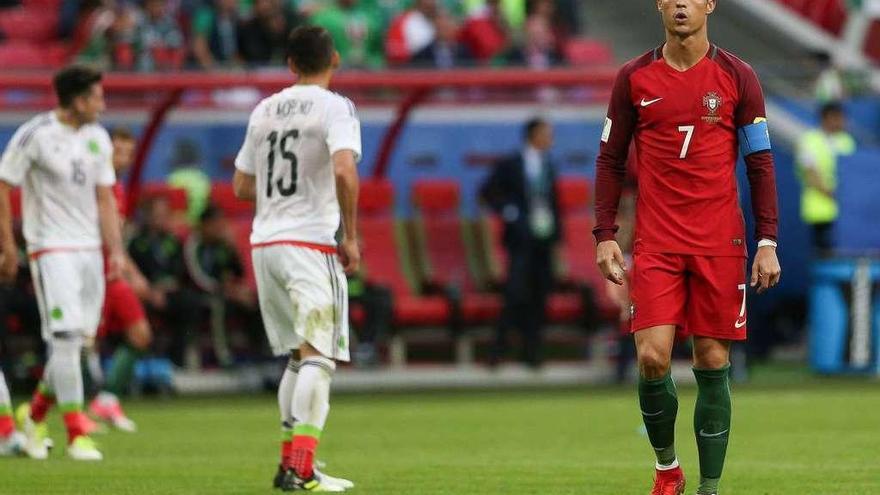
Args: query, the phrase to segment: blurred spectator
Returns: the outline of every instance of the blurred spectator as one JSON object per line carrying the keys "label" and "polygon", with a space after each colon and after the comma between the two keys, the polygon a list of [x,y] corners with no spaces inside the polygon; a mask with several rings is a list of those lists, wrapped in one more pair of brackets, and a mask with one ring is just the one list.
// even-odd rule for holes
{"label": "blurred spectator", "polygon": [[198,307],[198,299],[183,283],[186,276],[181,243],[172,232],[172,220],[170,206],[166,198],[159,196],[147,199],[143,209],[145,220],[143,225],[135,234],[129,244],[129,253],[132,259],[149,284],[145,300],[148,314],[151,319],[159,319],[161,324],[152,326],[157,329],[156,348],[160,354],[167,354],[175,364],[182,367],[189,338],[200,315],[193,309]]}
{"label": "blurred spectator", "polygon": [[[240,321],[253,322],[259,319],[255,294],[244,280],[244,268],[238,252],[230,238],[228,222],[221,210],[213,206],[209,206],[202,212],[198,229],[190,235],[184,246],[184,257],[188,274],[196,289],[203,297],[209,311],[212,340],[216,357],[219,363],[224,366],[232,364],[232,354],[229,349],[227,337],[227,317],[229,313],[237,313]],[[247,334],[258,335],[258,331]]]}
{"label": "blurred spectator", "polygon": [[837,103],[828,103],[822,107],[820,128],[812,130],[801,137],[796,149],[797,172],[802,184],[801,213],[803,221],[812,227],[813,235],[813,244],[818,255],[826,255],[833,247],[833,225],[838,216],[838,207],[836,198],[837,176],[837,161],[839,156],[849,155],[855,152],[856,146],[855,140],[846,130],[846,119],[842,106]]}
{"label": "blurred spectator", "polygon": [[843,70],[835,64],[831,55],[826,52],[818,52],[815,57],[820,69],[815,85],[814,92],[816,100],[821,104],[844,100],[847,96],[845,80]]}
{"label": "blurred spectator", "polygon": [[547,154],[553,144],[553,129],[549,122],[538,118],[530,120],[524,127],[524,150],[499,162],[481,188],[480,193],[483,200],[504,222],[503,241],[509,257],[508,279],[504,291],[504,305],[498,325],[492,363],[497,364],[503,357],[507,348],[507,331],[516,328],[522,333],[522,360],[530,366],[537,367],[541,364],[542,332],[545,317],[547,296],[553,285],[553,250],[561,236],[559,209],[556,192],[556,171]]}
{"label": "blurred spectator", "polygon": [[135,28],[133,46],[136,69],[142,71],[177,69],[181,68],[185,55],[185,44],[183,35],[174,15],[169,9],[167,0],[145,0],[143,16],[139,20]]}
{"label": "blurred spectator", "polygon": [[[401,13],[392,20],[386,35],[385,50],[389,62],[395,64],[408,62],[433,44],[437,37],[437,30],[436,19],[438,15],[438,10],[436,0],[416,0],[412,8]],[[455,35],[457,38],[457,26]]]}
{"label": "blurred spectator", "polygon": [[192,25],[192,44],[193,56],[198,66],[204,69],[210,68],[216,65],[228,65],[237,61],[238,55],[238,42],[239,4],[238,0],[213,0],[212,3],[204,5],[195,12]]}
{"label": "blurred spectator", "polygon": [[507,51],[511,43],[511,30],[510,26],[503,16],[500,6],[500,0],[488,0],[485,5],[475,12],[466,20],[462,29],[461,40],[476,59],[482,62],[489,62],[495,57],[502,55]]}
{"label": "blurred spectator", "polygon": [[559,62],[561,57],[559,53],[557,36],[554,30],[553,22],[555,9],[553,0],[531,0],[530,5],[530,11],[525,23],[524,37],[522,47],[511,58],[512,62],[525,65],[534,69],[541,69],[546,68]]}
{"label": "blurred spectator", "polygon": [[288,34],[295,23],[291,13],[284,8],[280,0],[254,0],[251,18],[239,24],[238,35],[239,54],[248,65],[282,65],[286,63],[284,51],[285,42]]}
{"label": "blurred spectator", "polygon": [[311,21],[315,24],[323,27],[329,31],[333,39],[335,47],[340,54],[344,66],[360,68],[378,68],[385,64],[382,43],[382,28],[380,14],[373,9],[365,8],[356,0],[337,0],[312,15]]}
{"label": "blurred spectator", "polygon": [[445,69],[462,66],[468,66],[473,64],[473,57],[468,47],[459,41],[459,27],[454,18],[446,12],[440,11],[436,16],[434,21],[436,36],[433,42],[414,55],[411,64],[418,66]]}
{"label": "blurred spectator", "polygon": [[79,21],[72,34],[74,49],[78,51],[77,58],[80,62],[84,62],[104,68],[132,69],[134,65],[133,39],[138,20],[138,12],[127,2],[118,3],[111,0],[106,0],[102,2],[94,2],[93,8],[87,9],[83,8],[79,12]]}
{"label": "blurred spectator", "polygon": [[492,4],[497,4],[493,8],[497,9],[505,24],[514,30],[520,30],[523,26],[526,15],[526,0],[500,0],[496,1],[490,0],[465,0],[462,2],[467,13],[472,14],[483,11]]}
{"label": "blurred spectator", "polygon": [[211,179],[203,170],[201,164],[201,150],[196,142],[188,139],[179,139],[174,146],[174,155],[172,159],[172,170],[168,177],[167,181],[170,186],[186,190],[187,202],[186,220],[189,225],[197,224],[200,216],[208,204],[211,188]]}

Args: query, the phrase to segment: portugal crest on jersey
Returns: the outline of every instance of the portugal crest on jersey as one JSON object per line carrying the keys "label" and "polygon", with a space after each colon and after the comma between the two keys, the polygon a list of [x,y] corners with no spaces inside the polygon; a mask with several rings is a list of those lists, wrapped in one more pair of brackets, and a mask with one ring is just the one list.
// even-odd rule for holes
{"label": "portugal crest on jersey", "polygon": [[722,105],[723,101],[722,97],[713,91],[706,94],[703,98],[703,105],[707,110],[707,115],[701,118],[708,123],[717,123],[722,119],[717,114]]}

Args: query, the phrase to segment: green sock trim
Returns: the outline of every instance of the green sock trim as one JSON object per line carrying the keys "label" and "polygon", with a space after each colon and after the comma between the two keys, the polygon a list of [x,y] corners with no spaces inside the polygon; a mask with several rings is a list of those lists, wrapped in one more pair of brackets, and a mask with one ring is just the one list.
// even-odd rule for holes
{"label": "green sock trim", "polygon": [[81,412],[83,407],[82,403],[64,403],[58,405],[60,411],[64,414],[72,413]]}
{"label": "green sock trim", "polygon": [[37,386],[37,391],[42,395],[47,398],[54,398],[55,396],[54,392],[51,389],[46,382],[41,380]]}
{"label": "green sock trim", "polygon": [[315,426],[306,424],[301,424],[295,426],[293,430],[293,436],[308,436],[316,439],[320,439],[322,431],[321,429]]}
{"label": "green sock trim", "polygon": [[12,416],[12,412],[13,410],[11,406],[12,405],[0,405],[0,416]]}
{"label": "green sock trim", "polygon": [[669,372],[659,379],[648,379],[640,377],[638,387],[640,406],[645,427],[651,444],[654,449],[659,464],[670,465],[676,458],[674,443],[675,429],[678,407],[678,402],[675,384]]}
{"label": "green sock trim", "polygon": [[287,442],[292,441],[292,439],[294,435],[294,430],[290,428],[282,427],[281,430],[281,434],[280,438],[282,442]]}
{"label": "green sock trim", "polygon": [[701,480],[699,493],[715,493],[723,470],[729,438],[731,423],[731,398],[729,384],[729,364],[719,369],[705,369],[693,368],[698,387],[698,391],[694,415],[694,431],[699,455]]}
{"label": "green sock trim", "polygon": [[697,495],[713,495],[717,494],[719,485],[720,479],[716,478],[701,478],[699,487],[697,491]]}

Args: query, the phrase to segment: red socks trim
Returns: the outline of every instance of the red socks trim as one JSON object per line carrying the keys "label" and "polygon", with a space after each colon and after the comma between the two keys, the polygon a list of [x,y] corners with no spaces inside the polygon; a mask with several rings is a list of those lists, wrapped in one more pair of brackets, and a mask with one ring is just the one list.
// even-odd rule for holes
{"label": "red socks trim", "polygon": [[292,443],[292,451],[291,465],[295,470],[299,478],[304,479],[312,478],[313,472],[314,454],[318,444],[318,440],[312,436],[302,436],[294,436]]}
{"label": "red socks trim", "polygon": [[85,433],[82,424],[82,412],[76,411],[78,412],[68,412],[63,415],[64,422],[68,433],[68,444],[71,444],[77,437],[85,435]]}
{"label": "red socks trim", "polygon": [[292,467],[293,449],[293,444],[291,440],[282,441],[281,446],[281,464],[284,469],[288,469]]}
{"label": "red socks trim", "polygon": [[37,389],[32,396],[30,417],[34,422],[39,423],[43,422],[49,410],[55,403],[55,398],[50,396],[45,395]]}
{"label": "red socks trim", "polygon": [[8,438],[15,430],[14,420],[11,415],[0,416],[0,438]]}

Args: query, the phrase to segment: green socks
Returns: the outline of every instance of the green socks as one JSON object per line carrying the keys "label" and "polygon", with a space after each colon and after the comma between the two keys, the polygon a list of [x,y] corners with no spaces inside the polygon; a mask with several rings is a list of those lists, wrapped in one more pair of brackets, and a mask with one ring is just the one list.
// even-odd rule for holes
{"label": "green socks", "polygon": [[664,377],[657,379],[648,379],[640,376],[638,388],[641,411],[650,442],[655,451],[658,463],[662,465],[671,465],[676,459],[674,444],[675,423],[678,409],[678,402],[675,385],[669,372]]}
{"label": "green socks", "polygon": [[108,371],[105,389],[110,392],[118,396],[122,396],[127,393],[133,376],[136,363],[140,357],[141,353],[127,345],[120,345],[114,353],[111,366]]}
{"label": "green socks", "polygon": [[728,442],[731,419],[731,401],[728,375],[730,366],[728,365],[723,368],[715,370],[692,369],[698,385],[698,392],[694,416],[694,429],[699,455],[701,480],[697,494],[717,494],[718,483],[722,473]]}

